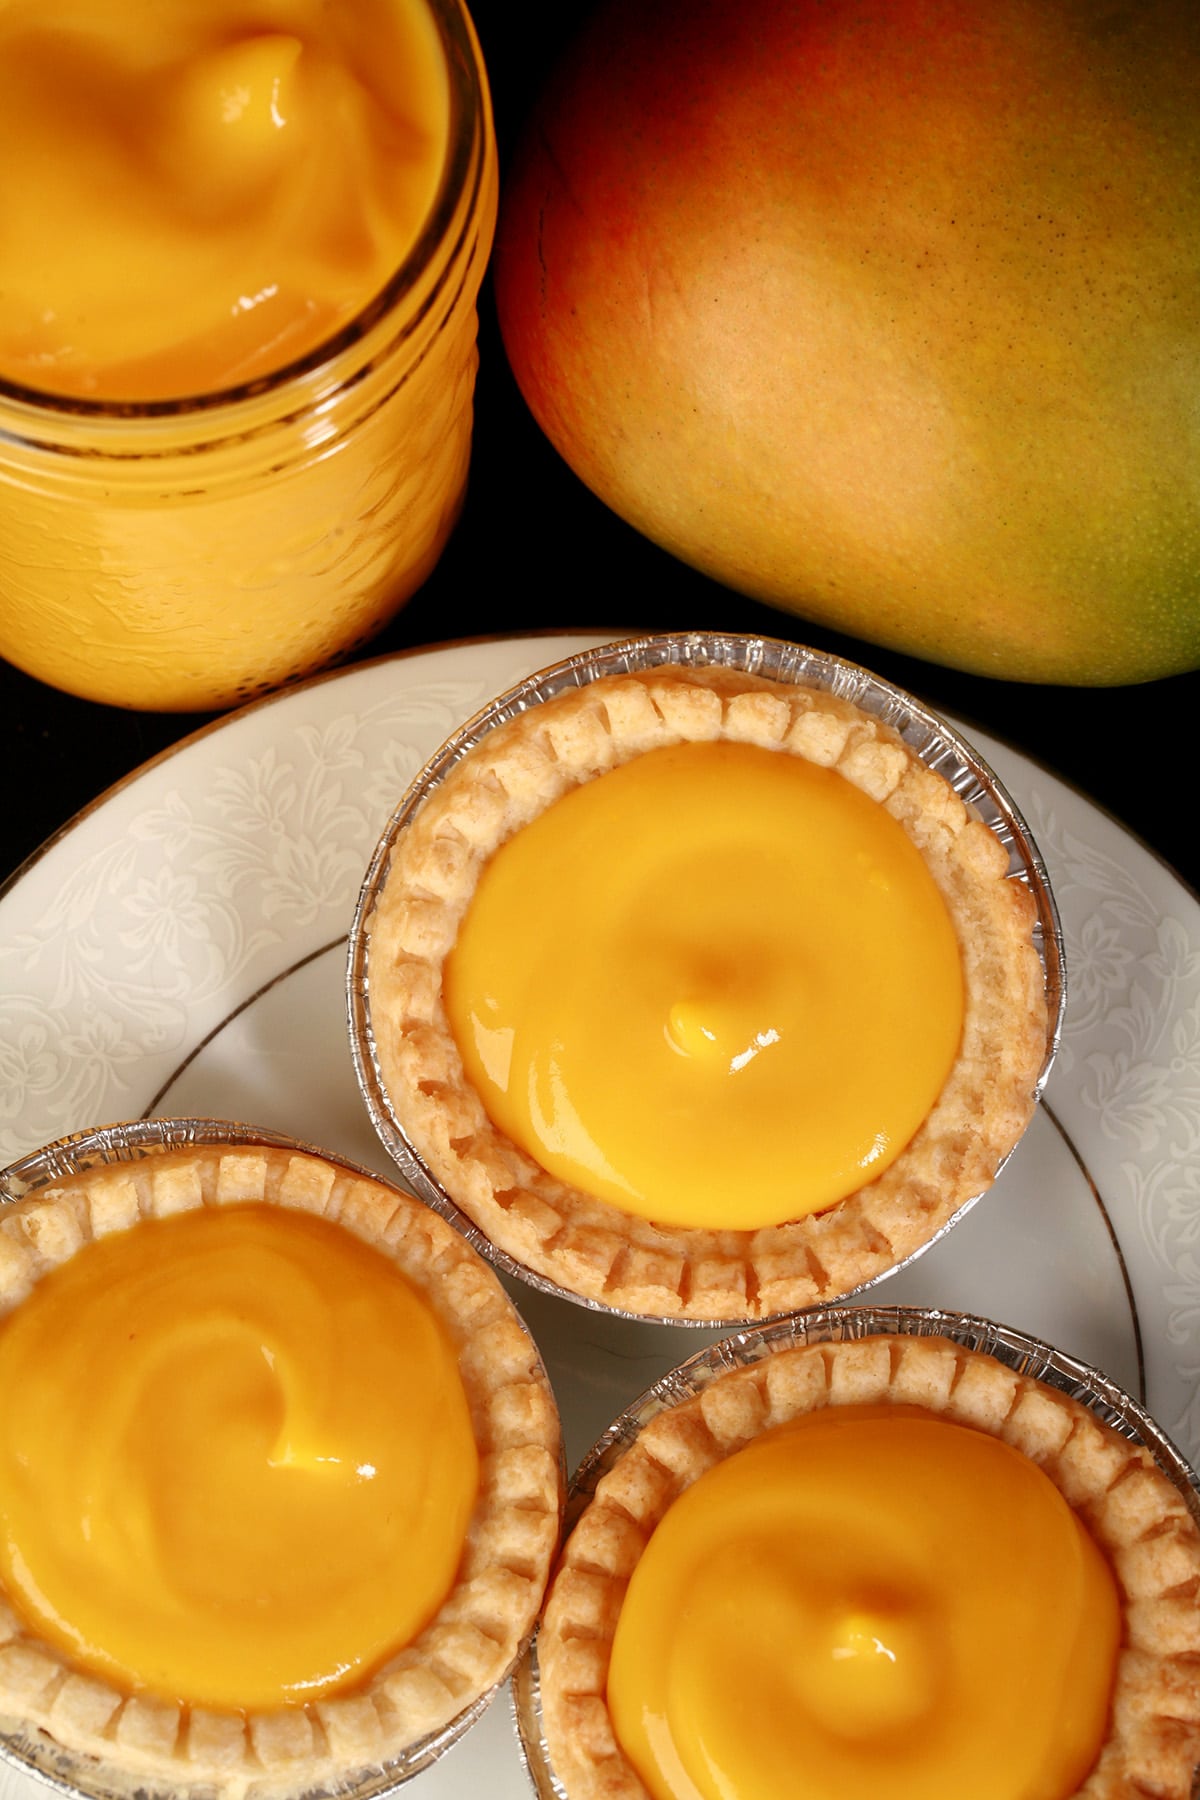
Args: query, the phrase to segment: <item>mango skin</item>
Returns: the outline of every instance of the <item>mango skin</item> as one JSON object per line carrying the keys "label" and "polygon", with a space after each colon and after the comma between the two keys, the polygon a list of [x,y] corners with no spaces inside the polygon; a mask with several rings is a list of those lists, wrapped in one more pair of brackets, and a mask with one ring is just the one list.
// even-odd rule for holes
{"label": "mango skin", "polygon": [[1200,9],[1195,0],[610,0],[594,16],[534,107],[506,181],[493,273],[500,329],[515,377],[534,416],[569,465],[616,512],[660,545],[734,589],[871,642],[965,670],[1013,680],[1093,685],[1143,681],[1200,665]]}

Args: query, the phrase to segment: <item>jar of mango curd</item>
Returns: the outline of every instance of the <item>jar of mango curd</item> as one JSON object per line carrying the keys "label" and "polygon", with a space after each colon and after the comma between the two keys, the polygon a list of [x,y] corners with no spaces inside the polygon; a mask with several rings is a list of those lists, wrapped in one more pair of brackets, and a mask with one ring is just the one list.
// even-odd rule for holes
{"label": "jar of mango curd", "polygon": [[498,177],[490,101],[478,38],[461,0],[165,0],[151,8],[123,0],[98,11],[77,0],[0,0],[0,157],[12,180],[0,240],[0,654],[37,678],[96,701],[165,711],[227,708],[342,656],[375,634],[432,570],[458,514],[468,470],[476,362],[476,301],[494,230]]}

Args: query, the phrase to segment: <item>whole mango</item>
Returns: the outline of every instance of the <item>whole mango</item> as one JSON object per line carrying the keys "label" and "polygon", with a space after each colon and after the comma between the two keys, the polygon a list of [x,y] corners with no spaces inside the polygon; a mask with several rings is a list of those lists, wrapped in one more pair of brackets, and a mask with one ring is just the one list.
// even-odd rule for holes
{"label": "whole mango", "polygon": [[533,109],[507,179],[493,276],[500,326],[512,368],[535,418],[572,468],[614,510],[659,544],[733,588],[870,641],[970,671],[1029,681],[1099,684],[1144,680],[1200,664],[1200,3],[1196,0],[610,0],[595,13]]}

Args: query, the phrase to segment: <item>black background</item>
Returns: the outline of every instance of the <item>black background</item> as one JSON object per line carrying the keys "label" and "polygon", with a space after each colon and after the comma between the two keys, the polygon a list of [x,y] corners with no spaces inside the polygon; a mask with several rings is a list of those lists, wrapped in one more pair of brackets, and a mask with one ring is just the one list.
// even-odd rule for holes
{"label": "black background", "polygon": [[[1025,750],[1119,818],[1173,866],[1194,889],[1200,886],[1196,830],[1194,721],[1200,712],[1200,672],[1124,689],[1073,689],[1010,684],[955,673],[819,629],[782,612],[750,602],[679,564],[626,527],[578,482],[534,426],[507,371],[486,283],[481,299],[481,357],[471,484],[462,519],[435,575],[363,656],[475,635],[547,630],[706,628],[769,633],[847,655],[943,709]],[[6,773],[0,881],[111,784],[201,725],[209,716],[137,714],[63,696],[0,662],[0,748]],[[503,171],[513,139],[547,67],[585,8],[579,3],[536,11],[507,0],[477,0],[474,11],[492,81]]]}

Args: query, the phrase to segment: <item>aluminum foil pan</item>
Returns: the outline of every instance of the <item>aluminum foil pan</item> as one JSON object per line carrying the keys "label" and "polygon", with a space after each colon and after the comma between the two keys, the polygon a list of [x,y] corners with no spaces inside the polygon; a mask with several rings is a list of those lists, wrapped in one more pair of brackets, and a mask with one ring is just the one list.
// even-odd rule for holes
{"label": "aluminum foil pan", "polygon": [[[25,1155],[0,1172],[0,1205],[12,1204],[77,1172],[104,1166],[131,1162],[169,1149],[195,1144],[262,1145],[310,1154],[378,1184],[383,1179],[375,1172],[318,1146],[267,1129],[218,1119],[187,1118],[143,1120],[84,1130]],[[203,1800],[210,1791],[201,1784],[160,1785],[85,1754],[66,1749],[45,1734],[22,1723],[0,1718],[0,1763],[34,1776],[71,1800],[175,1800]],[[375,1800],[429,1767],[482,1716],[507,1678],[508,1671],[442,1728],[418,1740],[396,1758],[332,1783],[290,1787],[278,1780],[262,1786],[275,1800]]]}
{"label": "aluminum foil pan", "polygon": [[[723,633],[686,632],[641,636],[579,653],[527,678],[483,707],[443,744],[410,785],[381,836],[363,882],[349,934],[347,1000],[351,1052],[356,1078],[374,1128],[410,1189],[450,1221],[496,1268],[540,1291],[595,1311],[641,1321],[725,1330],[745,1323],[744,1318],[682,1318],[633,1313],[572,1292],[495,1246],[456,1203],[419,1154],[398,1117],[380,1072],[371,1017],[368,959],[371,916],[399,841],[420,807],[449,771],[496,727],[566,691],[606,677],[650,670],[665,664],[732,670],[829,692],[891,727],[926,765],[945,778],[972,812],[990,827],[1009,852],[1009,878],[1028,888],[1036,907],[1034,941],[1044,971],[1047,1018],[1046,1049],[1035,1090],[1040,1098],[1059,1046],[1067,997],[1062,929],[1044,863],[1023,816],[990,766],[955,729],[915,698],[856,664],[788,641]],[[982,1196],[976,1194],[911,1255],[852,1291],[862,1294],[912,1262],[946,1234]]]}
{"label": "aluminum foil pan", "polygon": [[[583,1458],[569,1485],[565,1529],[568,1535],[600,1481],[654,1416],[701,1393],[718,1375],[793,1348],[865,1338],[881,1334],[944,1338],[991,1356],[1013,1370],[1059,1390],[1090,1409],[1100,1421],[1146,1449],[1180,1493],[1200,1528],[1200,1477],[1145,1409],[1100,1371],[1022,1331],[973,1315],[933,1308],[871,1305],[821,1309],[771,1324],[750,1327],[695,1354],[658,1381],[619,1415]],[[523,1765],[536,1800],[570,1800],[553,1768],[544,1734],[535,1636],[512,1676],[512,1705]],[[1200,1769],[1193,1787],[1193,1800],[1200,1794]]]}

